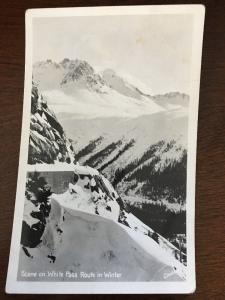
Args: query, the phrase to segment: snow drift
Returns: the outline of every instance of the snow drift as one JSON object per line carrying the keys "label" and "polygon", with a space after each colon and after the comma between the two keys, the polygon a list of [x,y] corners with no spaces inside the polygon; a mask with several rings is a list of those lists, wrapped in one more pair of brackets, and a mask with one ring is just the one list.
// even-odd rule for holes
{"label": "snow drift", "polygon": [[[34,214],[31,206],[25,204],[24,221],[31,230],[37,231],[41,228],[40,240],[30,245],[22,243],[19,267],[18,280],[24,280],[23,272],[40,272],[48,274],[48,281],[76,280],[81,281],[87,280],[132,281],[179,281],[185,279],[185,267],[174,257],[174,253],[177,249],[144,224],[130,213],[126,212],[123,202],[106,178],[93,168],[76,165],[73,171],[73,181],[68,184],[68,189],[60,194],[50,193],[49,188],[44,181],[39,178],[39,185],[35,185],[37,193],[27,191],[26,201],[31,201],[39,210],[39,215]],[[42,280],[46,281],[46,277],[30,277],[25,280]],[[56,275],[52,277],[51,272],[61,272],[65,275],[60,278]],[[44,217],[40,218],[40,213],[43,213],[50,204],[50,208]],[[41,193],[46,196],[37,202],[37,195]],[[96,279],[97,273],[105,274],[102,278]],[[84,278],[84,274],[93,274]],[[42,227],[36,225],[42,223]],[[43,210],[43,202],[45,205]]]}

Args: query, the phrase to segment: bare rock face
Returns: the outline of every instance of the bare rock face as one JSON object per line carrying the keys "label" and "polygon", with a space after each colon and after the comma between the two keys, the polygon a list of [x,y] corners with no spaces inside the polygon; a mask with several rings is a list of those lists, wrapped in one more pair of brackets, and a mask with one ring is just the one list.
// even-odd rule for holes
{"label": "bare rock face", "polygon": [[29,148],[28,164],[45,163],[53,163],[56,161],[71,163],[74,162],[74,152],[73,147],[69,140],[67,139],[64,131],[53,112],[49,108],[47,103],[39,92],[37,88],[34,83],[32,88],[31,105],[30,133]]}

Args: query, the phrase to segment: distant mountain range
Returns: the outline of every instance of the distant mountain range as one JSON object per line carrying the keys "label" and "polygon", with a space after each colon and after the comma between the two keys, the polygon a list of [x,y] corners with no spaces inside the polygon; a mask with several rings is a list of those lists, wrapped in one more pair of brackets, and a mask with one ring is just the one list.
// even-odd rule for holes
{"label": "distant mountain range", "polygon": [[[95,71],[86,61],[65,59],[57,64],[51,60],[35,63],[33,69],[33,79],[36,84],[33,88],[33,95],[39,93],[36,97],[32,96],[32,100],[38,98],[38,110],[35,104],[32,112],[29,163],[51,163],[59,161],[73,162],[74,158],[81,165],[92,167],[101,172],[111,183],[125,202],[138,213],[143,205],[152,211],[160,207],[161,220],[168,220],[167,212],[171,211],[177,215],[182,214],[178,221],[178,234],[185,234],[186,226],[185,216],[186,192],[187,152],[187,138],[189,95],[177,92],[172,92],[162,95],[152,95],[151,90],[137,80],[128,76],[124,76],[111,69],[107,69],[100,74]],[[158,218],[155,223],[148,223],[156,230],[160,230]],[[48,152],[44,159],[41,154]],[[34,127],[35,121],[40,127]],[[146,216],[140,217],[146,222]]]}
{"label": "distant mountain range", "polygon": [[[82,271],[105,272],[108,268],[112,272],[120,270],[124,275],[123,279],[129,281],[139,280],[148,281],[183,281],[186,277],[186,211],[187,132],[189,96],[177,92],[153,96],[150,90],[140,82],[109,69],[99,74],[86,61],[65,59],[58,64],[49,60],[35,64],[33,70],[33,81],[31,95],[31,108],[28,162],[29,168],[27,179],[21,241],[19,270],[47,272],[64,271],[73,274]],[[57,171],[58,165],[62,171]]]}
{"label": "distant mountain range", "polygon": [[43,96],[47,98],[50,106],[54,106],[54,110],[56,113],[66,113],[76,118],[86,118],[90,119],[102,117],[128,117],[128,118],[151,114],[167,110],[164,106],[167,101],[171,109],[176,109],[187,105],[189,97],[183,94],[175,93],[164,95],[164,104],[160,96],[155,97],[148,94],[149,90],[143,84],[138,81],[136,87],[134,78],[131,84],[127,78],[123,78],[114,71],[110,69],[105,70],[100,74],[95,72],[94,68],[89,65],[86,61],[65,59],[59,63],[52,62],[51,60],[35,63],[33,67],[33,79],[37,84]]}

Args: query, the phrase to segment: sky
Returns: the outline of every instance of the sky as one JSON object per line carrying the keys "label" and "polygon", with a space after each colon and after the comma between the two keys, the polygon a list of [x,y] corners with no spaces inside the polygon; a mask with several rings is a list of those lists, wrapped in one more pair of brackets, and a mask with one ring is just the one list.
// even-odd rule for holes
{"label": "sky", "polygon": [[110,67],[121,74],[127,74],[134,78],[136,78],[144,84],[151,90],[153,94],[160,94],[175,91],[184,92],[189,94],[190,74],[190,68],[192,45],[193,20],[191,15],[144,15],[136,16],[90,16],[37,18],[33,19],[33,62],[51,59],[56,62],[59,62],[65,58],[86,60],[98,73]]}

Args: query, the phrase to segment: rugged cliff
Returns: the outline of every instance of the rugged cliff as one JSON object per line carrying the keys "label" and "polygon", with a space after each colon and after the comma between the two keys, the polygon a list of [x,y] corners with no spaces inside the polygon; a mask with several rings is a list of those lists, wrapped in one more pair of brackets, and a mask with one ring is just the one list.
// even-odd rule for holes
{"label": "rugged cliff", "polygon": [[57,161],[70,163],[74,162],[74,152],[73,147],[71,143],[67,138],[63,129],[61,125],[58,121],[54,113],[49,108],[47,103],[39,92],[37,86],[33,83],[32,89],[31,102],[30,132],[29,150],[28,159],[28,164],[45,163],[51,164]]}

